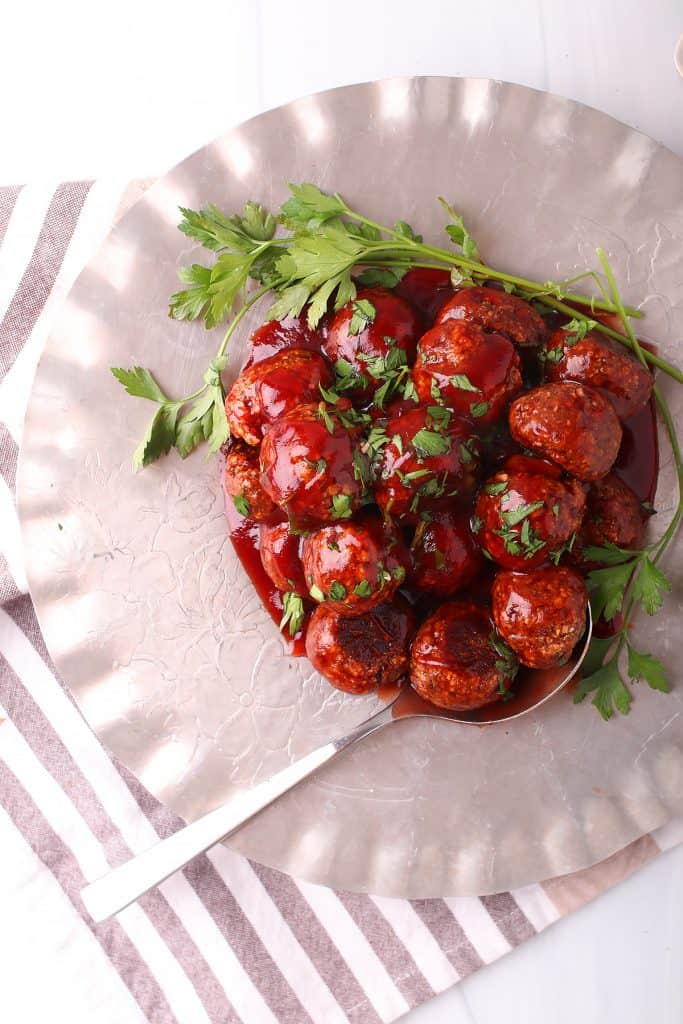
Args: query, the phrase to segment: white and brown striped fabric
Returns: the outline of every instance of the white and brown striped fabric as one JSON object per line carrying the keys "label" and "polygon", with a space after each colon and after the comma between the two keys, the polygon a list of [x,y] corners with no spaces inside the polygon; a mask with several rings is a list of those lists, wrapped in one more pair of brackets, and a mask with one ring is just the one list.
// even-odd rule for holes
{"label": "white and brown striped fabric", "polygon": [[78,894],[84,883],[178,827],[180,822],[107,754],[76,709],[50,661],[28,596],[13,498],[18,450],[33,372],[57,307],[121,210],[140,194],[141,187],[103,181],[0,190],[0,862],[2,1001],[5,1008],[21,1003],[26,1019],[95,1024],[238,1024],[374,1024],[391,1021],[501,955],[622,879],[661,850],[683,840],[683,822],[675,822],[588,871],[492,897],[405,901],[337,892],[292,879],[217,847],[110,922],[94,926],[85,912]]}

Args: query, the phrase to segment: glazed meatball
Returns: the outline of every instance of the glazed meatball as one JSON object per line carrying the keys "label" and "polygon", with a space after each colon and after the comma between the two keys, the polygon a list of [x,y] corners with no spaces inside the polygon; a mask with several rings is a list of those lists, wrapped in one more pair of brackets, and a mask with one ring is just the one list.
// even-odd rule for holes
{"label": "glazed meatball", "polygon": [[453,295],[450,271],[433,268],[426,268],[414,267],[407,272],[395,288],[395,293],[405,299],[421,316],[425,327],[432,325],[439,311],[443,306],[446,300]]}
{"label": "glazed meatball", "polygon": [[320,324],[317,330],[312,330],[308,325],[305,313],[297,317],[288,317],[280,321],[268,321],[255,330],[251,336],[250,342],[251,354],[251,364],[261,361],[284,349],[307,349],[320,354],[322,342],[324,338],[324,326]]}
{"label": "glazed meatball", "polygon": [[583,549],[588,546],[603,546],[611,544],[624,549],[637,549],[641,547],[644,531],[644,520],[640,501],[630,488],[615,475],[611,474],[590,486],[587,497],[587,506],[585,518],[572,551],[572,560],[577,564],[584,564]]}
{"label": "glazed meatball", "polygon": [[482,569],[483,559],[479,548],[471,532],[468,517],[463,511],[444,510],[432,514],[428,521],[422,521],[418,524],[411,546],[413,564],[410,583],[417,589],[441,596],[451,596],[474,580]]}
{"label": "glazed meatball", "polygon": [[479,448],[471,423],[438,406],[420,406],[411,409],[387,421],[378,443],[384,442],[380,450],[375,475],[375,500],[384,512],[394,517],[410,520],[425,510],[436,506],[443,499],[471,492],[475,482],[479,461]]}
{"label": "glazed meatball", "polygon": [[431,329],[420,339],[417,358],[413,368],[413,379],[418,395],[424,404],[441,403],[481,425],[490,424],[499,417],[509,402],[522,388],[521,366],[519,356],[513,344],[501,334],[485,332],[479,325],[453,320]]}
{"label": "glazed meatball", "polygon": [[555,667],[566,663],[584,631],[588,598],[585,583],[578,573],[566,567],[549,567],[529,573],[503,571],[496,575],[492,589],[493,616],[497,630],[523,665],[539,669]]}
{"label": "glazed meatball", "polygon": [[574,382],[544,384],[515,399],[510,408],[509,417],[510,432],[516,441],[539,455],[549,458],[569,473],[581,480],[592,481],[599,479],[608,473],[618,454],[622,436],[621,426],[612,405],[599,391]]}
{"label": "glazed meatball", "polygon": [[308,589],[306,585],[300,554],[302,539],[301,535],[294,533],[288,521],[274,524],[262,526],[260,532],[260,556],[263,567],[276,588],[282,592],[293,592],[301,597],[308,597]]}
{"label": "glazed meatball", "polygon": [[500,290],[481,286],[477,286],[459,290],[441,309],[436,320],[437,325],[452,320],[458,320],[478,325],[486,330],[504,335],[520,347],[535,347],[541,344],[547,332],[544,320],[531,304],[520,298]]}
{"label": "glazed meatball", "polygon": [[651,373],[619,343],[600,336],[594,332],[588,332],[582,340],[564,329],[559,329],[552,334],[548,342],[545,357],[545,376],[548,381],[574,381],[600,389],[611,402],[619,418],[623,420],[635,414],[650,399],[654,381]]}
{"label": "glazed meatball", "polygon": [[285,349],[252,365],[237,377],[225,400],[226,412],[231,433],[244,439],[248,444],[255,445],[260,443],[264,430],[268,425],[299,405],[315,401],[320,398],[319,385],[328,386],[332,379],[332,372],[322,356],[314,352],[301,349]]}
{"label": "glazed meatball", "polygon": [[357,398],[371,399],[376,390],[381,386],[382,380],[378,375],[381,365],[392,349],[401,349],[405,353],[404,362],[411,364],[414,360],[416,344],[420,333],[420,326],[417,314],[405,300],[383,288],[360,290],[356,299],[344,306],[332,319],[323,348],[324,352],[332,362],[343,360],[351,366],[358,379],[358,385],[354,392]]}
{"label": "glazed meatball", "polygon": [[495,562],[506,568],[527,571],[544,563],[568,541],[581,525],[586,501],[585,493],[578,481],[557,479],[545,473],[503,469],[487,480],[477,498],[472,525],[476,538],[483,549]]}
{"label": "glazed meatball", "polygon": [[406,576],[407,552],[399,533],[377,517],[366,516],[361,520],[330,525],[318,530],[303,540],[302,559],[305,578],[309,594],[314,600],[325,602],[345,614],[360,614],[390,599]]}
{"label": "glazed meatball", "polygon": [[517,670],[516,660],[509,651],[504,657],[505,647],[495,633],[490,613],[483,607],[471,601],[455,601],[443,604],[427,618],[419,629],[412,646],[410,669],[411,685],[421,697],[438,706],[453,710],[473,709],[498,700],[507,690]]}
{"label": "glazed meatball", "polygon": [[336,688],[349,693],[360,694],[368,692],[380,685],[387,685],[396,682],[408,671],[409,661],[408,646],[414,630],[413,615],[406,601],[398,601],[393,604],[382,604],[360,616],[352,617],[343,615],[329,603],[318,606],[311,616],[306,635],[306,653],[314,668],[327,678]]}
{"label": "glazed meatball", "polygon": [[260,449],[261,481],[263,488],[298,527],[349,518],[359,507],[363,485],[359,478],[357,452],[358,432],[344,423],[340,406],[329,408],[321,403],[300,406],[285,415],[269,428]]}
{"label": "glazed meatball", "polygon": [[242,515],[257,521],[271,521],[279,517],[279,510],[260,484],[259,454],[257,449],[248,446],[241,442],[232,444],[226,452],[224,474],[224,486],[226,494],[231,498],[238,512]]}

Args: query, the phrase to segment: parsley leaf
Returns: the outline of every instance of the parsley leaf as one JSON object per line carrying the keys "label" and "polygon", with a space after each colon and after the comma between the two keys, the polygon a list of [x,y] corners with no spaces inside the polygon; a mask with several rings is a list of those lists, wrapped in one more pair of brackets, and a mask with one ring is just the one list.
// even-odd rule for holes
{"label": "parsley leaf", "polygon": [[604,720],[609,720],[612,716],[615,709],[622,714],[628,714],[632,700],[632,696],[621,678],[616,657],[590,675],[581,679],[576,688],[573,699],[574,703],[581,703],[589,693],[595,692],[595,696],[592,701]]}
{"label": "parsley leaf", "polygon": [[314,600],[318,602],[322,602],[325,600],[325,596],[323,592],[317,584],[312,584],[309,589],[309,594]]}
{"label": "parsley leaf", "polygon": [[593,330],[597,325],[597,321],[590,319],[573,319],[561,328],[572,337],[567,338],[565,343],[568,347],[572,347],[577,342],[584,339],[588,331]]}
{"label": "parsley leaf", "polygon": [[596,620],[602,615],[607,621],[611,621],[620,610],[622,606],[626,589],[633,570],[633,562],[593,571],[589,573],[586,580],[589,591],[593,615]]}
{"label": "parsley leaf", "polygon": [[469,404],[470,414],[475,418],[479,418],[487,414],[489,408],[489,404],[486,400],[481,402]]}
{"label": "parsley leaf", "polygon": [[314,185],[309,183],[298,185],[289,183],[289,188],[293,196],[281,206],[281,221],[288,228],[294,231],[314,231],[330,219],[338,217],[345,212],[345,206],[339,197],[327,194]]}
{"label": "parsley leaf", "polygon": [[665,594],[671,591],[671,584],[664,574],[658,569],[648,556],[641,558],[640,570],[635,578],[632,591],[634,599],[640,603],[648,615],[652,616],[658,612],[662,606]]}
{"label": "parsley leaf", "polygon": [[333,494],[332,501],[332,519],[336,520],[350,518],[353,513],[351,497],[345,493]]}
{"label": "parsley leaf", "polygon": [[533,513],[544,506],[544,501],[538,501],[525,505],[520,505],[517,509],[502,511],[501,517],[507,526],[513,526],[518,524],[524,520]]}
{"label": "parsley leaf", "polygon": [[638,651],[628,642],[628,672],[631,679],[636,682],[643,678],[652,689],[664,692],[670,692],[670,687],[663,664],[652,655]]}
{"label": "parsley leaf", "polygon": [[484,485],[484,490],[486,494],[494,496],[502,493],[506,491],[508,487],[508,480],[488,483]]}
{"label": "parsley leaf", "polygon": [[384,287],[392,290],[400,281],[407,272],[407,266],[405,269],[397,268],[392,269],[377,267],[367,267],[363,271],[357,278],[357,282],[362,288],[379,287]]}
{"label": "parsley leaf", "polygon": [[412,439],[412,444],[415,450],[420,454],[426,456],[433,456],[446,453],[450,450],[451,443],[449,438],[434,431],[423,428],[416,432]]}
{"label": "parsley leaf", "polygon": [[122,385],[128,394],[137,397],[142,397],[160,403],[168,403],[169,399],[161,389],[150,371],[140,366],[135,366],[128,370],[121,368],[111,368],[111,373]]}
{"label": "parsley leaf", "polygon": [[376,314],[376,310],[373,304],[369,300],[363,299],[357,299],[352,302],[352,314],[348,328],[348,334],[355,336],[364,331],[368,324],[374,321]]}
{"label": "parsley leaf", "polygon": [[353,593],[358,596],[363,598],[368,597],[372,594],[372,587],[370,583],[367,579],[362,579],[354,588]]}
{"label": "parsley leaf", "polygon": [[233,502],[235,507],[239,514],[245,517],[249,516],[250,512],[250,504],[242,492],[242,494],[233,496]]}
{"label": "parsley leaf", "polygon": [[451,384],[458,389],[470,392],[481,392],[481,389],[473,385],[466,374],[454,374],[450,379]]}
{"label": "parsley leaf", "polygon": [[302,598],[293,591],[287,591],[282,594],[283,614],[279,626],[281,632],[288,624],[290,636],[294,637],[301,630],[304,619],[304,607]]}
{"label": "parsley leaf", "polygon": [[445,199],[439,196],[439,201],[442,206],[451,217],[453,222],[446,225],[445,229],[452,242],[461,247],[463,255],[468,259],[477,262],[480,260],[479,250],[475,241],[468,231],[464,223],[462,216],[457,214],[451,205],[447,203]]}
{"label": "parsley leaf", "polygon": [[599,563],[606,565],[618,565],[634,560],[636,552],[619,548],[609,542],[604,546],[596,546],[588,545],[583,550],[584,557],[589,561]]}
{"label": "parsley leaf", "polygon": [[347,593],[346,588],[343,584],[336,580],[331,583],[329,591],[329,598],[336,601],[340,601],[344,599]]}
{"label": "parsley leaf", "polygon": [[176,424],[180,407],[180,403],[160,404],[142,441],[133,454],[133,470],[138,471],[163,455],[167,454],[174,445],[176,433]]}

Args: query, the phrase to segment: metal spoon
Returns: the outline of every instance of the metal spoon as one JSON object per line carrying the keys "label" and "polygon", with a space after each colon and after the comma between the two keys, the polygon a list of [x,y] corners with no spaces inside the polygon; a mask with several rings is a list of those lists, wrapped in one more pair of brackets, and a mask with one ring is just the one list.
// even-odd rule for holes
{"label": "metal spoon", "polygon": [[342,751],[372,733],[394,722],[411,717],[437,718],[468,725],[485,725],[510,721],[534,710],[554,696],[575,676],[585,657],[592,634],[592,617],[588,607],[585,635],[571,662],[559,668],[548,670],[528,670],[516,677],[514,697],[471,711],[448,711],[424,701],[409,687],[391,687],[380,693],[380,698],[386,702],[383,708],[346,735],[323,745],[251,789],[238,794],[222,805],[85,887],[80,894],[93,920],[100,922],[125,908],[202,853],[233,833],[280,797],[319,769]]}

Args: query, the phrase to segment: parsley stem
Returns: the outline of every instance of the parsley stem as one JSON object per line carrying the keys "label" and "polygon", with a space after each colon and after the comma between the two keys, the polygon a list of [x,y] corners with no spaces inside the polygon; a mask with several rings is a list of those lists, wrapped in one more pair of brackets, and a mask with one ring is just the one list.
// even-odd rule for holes
{"label": "parsley stem", "polygon": [[233,318],[226,332],[218,351],[216,358],[220,358],[224,355],[227,345],[235,329],[252,306],[267,293],[277,287],[277,282],[275,282],[263,287],[251,294]]}
{"label": "parsley stem", "polygon": [[[679,383],[683,383],[683,372],[659,356],[640,346],[629,337],[597,321],[593,329],[619,342],[632,350],[637,354],[638,350],[642,353],[642,357],[647,363],[660,369]],[[572,317],[578,317],[586,320],[586,315],[561,301],[549,296],[539,296],[539,300],[542,304]],[[623,307],[626,318],[634,315],[628,312],[628,307]]]}
{"label": "parsley stem", "polygon": [[[548,292],[548,287],[544,284],[499,271],[484,264],[471,260],[445,249],[431,246],[409,239],[397,232],[360,215],[346,207],[347,215],[358,221],[392,236],[396,241],[365,242],[368,248],[376,254],[386,249],[390,253],[400,250],[411,252],[419,251],[449,265],[461,267],[487,279],[500,280],[514,285],[527,291],[532,291],[542,295]],[[563,298],[573,302],[606,312],[617,313],[614,304],[605,300],[564,291],[561,286],[557,286],[559,295]],[[639,310],[629,307],[629,315],[636,317],[643,316]]]}

